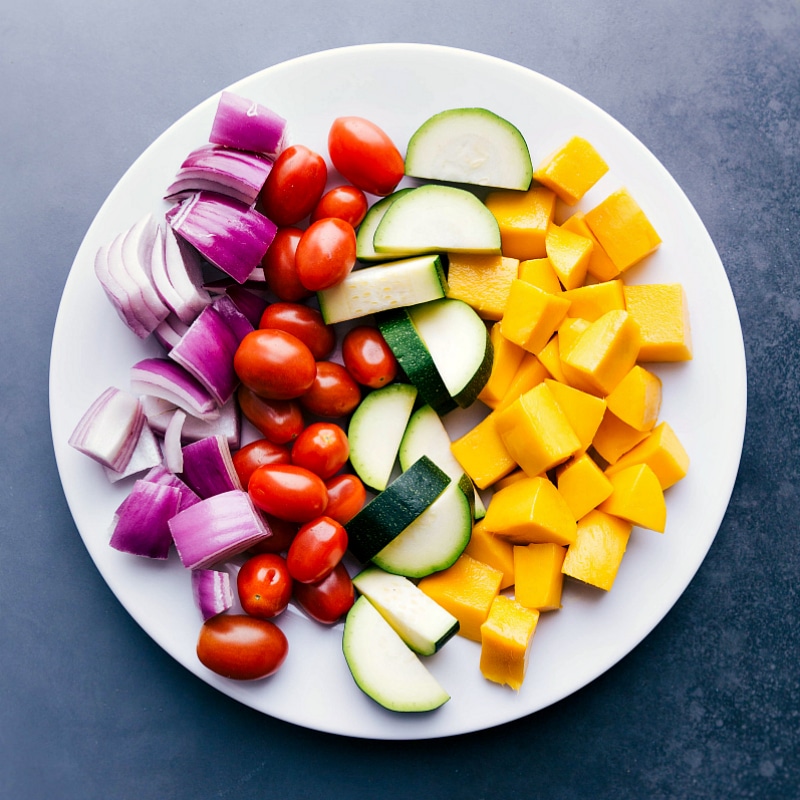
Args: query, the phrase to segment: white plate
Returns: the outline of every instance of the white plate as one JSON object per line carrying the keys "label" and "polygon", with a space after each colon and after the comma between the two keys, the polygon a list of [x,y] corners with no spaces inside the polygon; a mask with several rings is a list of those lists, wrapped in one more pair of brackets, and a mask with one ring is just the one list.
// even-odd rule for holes
{"label": "white plate", "polygon": [[98,465],[67,446],[68,437],[89,404],[108,386],[128,387],[128,369],[138,358],[158,352],[156,345],[140,342],[118,319],[92,272],[95,249],[149,210],[165,211],[161,196],[185,154],[207,139],[218,96],[207,99],[174,124],[131,166],[100,209],[77,254],[64,291],[54,332],[50,381],[51,423],[57,461],[67,501],[88,551],[112,591],[147,633],[190,671],[228,695],[266,714],[316,730],[375,739],[420,739],[457,734],[492,727],[542,709],[585,686],[632,650],[667,613],[695,574],[716,534],[732,492],[742,447],[746,405],[745,358],[738,315],[724,269],[705,228],[680,188],[653,155],[619,123],[572,91],[537,73],[492,57],[438,46],[393,44],[352,47],[310,55],[266,69],[228,88],[275,109],[290,121],[293,139],[326,154],[326,134],[335,116],[362,115],[379,123],[402,149],[415,128],[432,114],[449,107],[484,106],[516,123],[526,137],[535,163],[574,133],[588,137],[610,165],[610,170],[579,206],[587,209],[618,186],[627,185],[664,239],[658,252],[626,277],[629,282],[682,282],[687,292],[693,326],[694,361],[656,368],[665,383],[662,413],[686,446],[692,461],[688,477],[668,491],[668,526],[663,535],[635,528],[615,586],[609,594],[571,583],[565,588],[562,610],[543,615],[533,644],[526,681],[519,694],[484,680],[478,668],[479,645],[459,638],[426,662],[453,698],[436,713],[403,716],[383,710],[355,688],[340,651],[341,626],[328,630],[294,612],[286,613],[280,621],[291,643],[290,655],[278,674],[262,682],[238,683],[211,674],[196,660],[195,647],[200,621],[192,600],[188,574],[174,557],[162,564],[121,554],[108,545],[110,520],[127,487],[110,487]]}

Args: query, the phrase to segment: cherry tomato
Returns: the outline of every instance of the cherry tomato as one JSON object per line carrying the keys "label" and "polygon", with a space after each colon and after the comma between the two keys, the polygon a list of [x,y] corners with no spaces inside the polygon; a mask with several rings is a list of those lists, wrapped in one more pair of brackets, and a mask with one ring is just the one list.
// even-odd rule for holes
{"label": "cherry tomato", "polygon": [[234,370],[243,384],[265,399],[293,399],[303,394],[312,386],[316,373],[316,362],[309,348],[297,337],[282,330],[266,329],[257,329],[246,334],[239,345],[234,356]]}
{"label": "cherry tomato", "polygon": [[378,329],[370,326],[358,326],[347,332],[342,343],[342,358],[347,369],[356,381],[370,388],[377,389],[389,383],[397,376],[398,366],[396,357]]}
{"label": "cherry tomato", "polygon": [[331,361],[319,361],[317,365],[317,373],[310,389],[298,399],[304,409],[317,416],[334,418],[344,416],[352,412],[360,402],[361,396],[361,390],[349,373],[342,365]]}
{"label": "cherry tomato", "polygon": [[307,523],[300,528],[289,549],[286,559],[286,563],[289,573],[294,580],[303,583],[315,583],[326,577],[341,560],[347,550],[348,536],[344,527],[336,521],[326,516],[322,516]]}
{"label": "cherry tomato", "polygon": [[260,319],[259,327],[282,330],[295,336],[307,346],[317,360],[325,359],[333,352],[336,342],[336,335],[332,326],[326,324],[320,312],[316,309],[299,303],[283,302],[277,302],[267,306]]}
{"label": "cherry tomato", "polygon": [[284,633],[272,622],[242,614],[220,614],[206,621],[201,628],[196,649],[200,662],[210,670],[225,677],[238,680],[256,680],[275,674],[288,655],[288,641]]}
{"label": "cherry tomato", "polygon": [[286,553],[298,529],[298,525],[294,523],[261,512],[266,525],[272,532],[272,536],[262,539],[248,550],[249,554],[266,553]]}
{"label": "cherry tomato", "polygon": [[345,431],[339,426],[331,422],[317,422],[309,425],[298,437],[293,444],[291,452],[291,463],[308,469],[326,480],[336,474],[344,465],[347,461],[349,456],[349,442]]}
{"label": "cherry tomato", "polygon": [[260,203],[265,215],[279,226],[295,225],[311,213],[323,193],[327,180],[327,168],[324,157],[303,145],[292,145],[283,150],[275,161],[260,194]]}
{"label": "cherry tomato", "polygon": [[356,228],[363,220],[368,209],[368,201],[363,191],[355,186],[343,185],[332,188],[323,195],[311,215],[311,222],[328,217],[335,217],[343,220]]}
{"label": "cherry tomato", "polygon": [[248,492],[255,505],[263,511],[278,518],[292,522],[304,523],[322,515],[327,504],[327,490],[321,478],[307,469],[292,465],[265,465],[258,468],[251,477],[248,486]]}
{"label": "cherry tomato", "polygon": [[356,262],[356,235],[353,226],[343,220],[335,218],[325,218],[312,223],[305,231],[298,244],[295,255],[296,270],[301,284],[310,290],[317,291],[328,288],[339,283],[349,274]]}
{"label": "cherry tomato", "polygon": [[352,581],[343,563],[341,561],[329,575],[319,582],[310,584],[295,582],[293,594],[294,598],[301,607],[310,617],[323,624],[334,624],[352,607],[355,597]]}
{"label": "cherry tomato", "polygon": [[370,121],[357,116],[338,117],[333,123],[329,132],[328,147],[331,160],[334,166],[350,183],[366,192],[381,196],[390,195],[404,175],[404,161],[401,154],[388,135],[379,127]]}
{"label": "cherry tomato", "polygon": [[277,231],[275,236],[261,262],[264,269],[267,288],[282,301],[295,302],[310,297],[313,293],[302,285],[297,275],[295,257],[297,246],[303,233],[301,229],[293,227],[280,227]]}
{"label": "cherry tomato", "polygon": [[277,616],[285,610],[291,597],[293,580],[286,561],[282,556],[272,553],[261,553],[250,557],[242,566],[237,575],[237,590],[240,602],[245,612],[260,619],[269,619]]}
{"label": "cherry tomato", "polygon": [[366,500],[366,490],[362,481],[355,474],[345,473],[334,477],[325,482],[328,494],[328,503],[326,507],[325,514],[343,525],[350,521],[362,508]]}
{"label": "cherry tomato", "polygon": [[233,464],[243,488],[246,489],[250,477],[256,468],[264,464],[281,463],[291,463],[291,456],[289,448],[273,442],[268,439],[264,438],[253,441],[236,451],[232,456]]}
{"label": "cherry tomato", "polygon": [[294,440],[305,427],[305,422],[300,404],[295,400],[266,400],[242,384],[237,391],[237,397],[242,413],[266,439],[277,444],[285,444]]}

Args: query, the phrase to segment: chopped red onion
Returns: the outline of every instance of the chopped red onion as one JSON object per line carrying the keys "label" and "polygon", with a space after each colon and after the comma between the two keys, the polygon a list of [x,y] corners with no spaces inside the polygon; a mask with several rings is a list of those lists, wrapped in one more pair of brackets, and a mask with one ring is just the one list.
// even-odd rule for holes
{"label": "chopped red onion", "polygon": [[168,211],[166,217],[174,231],[195,247],[204,258],[230,276],[239,283],[243,283],[260,263],[275,235],[277,229],[275,224],[257,211],[236,200],[211,192],[202,191],[196,193]]}
{"label": "chopped red onion", "polygon": [[219,410],[215,400],[201,384],[179,364],[167,358],[150,357],[139,361],[131,368],[130,377],[131,390],[141,395],[151,395],[171,402],[191,415],[207,420],[219,418]]}
{"label": "chopped red onion", "polygon": [[283,149],[287,126],[286,120],[269,108],[228,91],[222,91],[209,138],[211,143],[264,154],[271,158],[276,157]]}
{"label": "chopped red onion", "polygon": [[243,490],[232,460],[231,450],[225,437],[221,435],[215,435],[187,445],[182,449],[184,462],[182,476],[185,483],[201,498],[206,498],[235,489]]}
{"label": "chopped red onion", "polygon": [[[181,433],[182,442],[185,444],[216,435],[224,436],[232,450],[239,448],[241,439],[241,421],[237,401],[233,398],[219,409],[219,416],[212,420],[203,420],[187,414]],[[149,425],[155,431],[163,436],[177,408],[175,405],[159,398],[144,396],[141,399]]]}
{"label": "chopped red onion", "polygon": [[[139,338],[144,339],[151,333],[150,326],[154,321],[142,322],[137,313],[137,309],[140,301],[134,302],[128,289],[135,292],[135,287],[129,286],[129,279],[126,272],[123,276],[118,276],[111,268],[112,263],[109,257],[110,244],[106,244],[100,247],[95,255],[94,266],[95,273],[106,295],[121,319],[129,329],[133,331]],[[121,265],[121,261],[115,259],[114,266]]]}
{"label": "chopped red onion", "polygon": [[164,230],[164,264],[168,279],[182,300],[173,309],[178,318],[185,324],[189,325],[212,299],[203,285],[202,263],[198,252],[178,237],[169,225]]}
{"label": "chopped red onion", "polygon": [[163,560],[167,558],[173,540],[168,521],[177,515],[180,501],[180,492],[173,487],[142,480],[136,480],[131,491],[115,512],[114,527],[110,542],[111,546],[120,551],[139,556]]}
{"label": "chopped red onion", "polygon": [[231,585],[230,575],[227,571],[208,569],[193,569],[191,575],[191,580],[194,599],[204,621],[225,611],[233,606],[233,593]]}
{"label": "chopped red onion", "polygon": [[[138,287],[145,305],[154,318],[159,322],[166,318],[170,310],[159,295],[153,283],[150,273],[150,264],[158,227],[152,214],[147,214],[142,217],[126,232],[122,241],[120,254],[125,269]],[[116,251],[112,248],[110,255]]]}
{"label": "chopped red onion", "polygon": [[177,409],[173,414],[171,419],[166,429],[164,437],[164,459],[166,467],[174,473],[181,473],[183,469],[182,434],[182,429],[187,417],[186,413],[182,409]]}
{"label": "chopped red onion", "polygon": [[253,292],[241,285],[234,284],[228,287],[225,293],[249,322],[252,328],[258,327],[262,314],[269,303],[266,299]]}
{"label": "chopped red onion", "polygon": [[171,314],[153,331],[153,335],[167,353],[179,342],[181,338],[189,329],[189,325],[184,324],[175,314]]}
{"label": "chopped red onion", "polygon": [[237,489],[207,498],[174,516],[168,523],[180,558],[184,566],[191,569],[208,568],[246,550],[273,534],[246,492]]}
{"label": "chopped red onion", "polygon": [[145,471],[161,463],[162,459],[161,446],[146,420],[143,425],[131,457],[126,467],[119,471],[104,467],[107,477],[112,484],[121,480]]}
{"label": "chopped red onion", "polygon": [[201,498],[197,495],[176,475],[167,469],[163,464],[159,464],[151,469],[143,476],[142,480],[153,483],[169,486],[177,490],[180,495],[180,499],[178,511],[182,511],[199,502]]}

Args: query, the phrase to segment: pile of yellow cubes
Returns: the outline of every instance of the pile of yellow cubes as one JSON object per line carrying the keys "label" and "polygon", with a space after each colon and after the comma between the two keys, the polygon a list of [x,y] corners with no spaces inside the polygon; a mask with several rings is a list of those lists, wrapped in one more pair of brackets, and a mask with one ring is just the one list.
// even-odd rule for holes
{"label": "pile of yellow cubes", "polygon": [[488,679],[519,689],[524,678],[531,642],[541,612],[560,609],[564,575],[610,591],[634,525],[663,533],[666,523],[665,491],[686,475],[689,459],[674,430],[660,419],[661,381],[645,364],[690,360],[692,351],[687,301],[681,284],[625,284],[622,275],[657,249],[662,240],[627,188],[617,189],[588,212],[577,211],[559,225],[554,222],[557,199],[574,206],[609,168],[587,140],[575,136],[537,168],[529,191],[490,191],[485,203],[499,221],[503,255],[449,254],[449,295],[467,302],[488,322],[494,350],[493,371],[479,398],[490,410],[485,419],[451,445],[454,454],[478,488],[494,490],[484,518],[476,524],[468,549],[451,568],[423,579],[419,587],[460,619],[462,636],[482,643],[481,670]]}

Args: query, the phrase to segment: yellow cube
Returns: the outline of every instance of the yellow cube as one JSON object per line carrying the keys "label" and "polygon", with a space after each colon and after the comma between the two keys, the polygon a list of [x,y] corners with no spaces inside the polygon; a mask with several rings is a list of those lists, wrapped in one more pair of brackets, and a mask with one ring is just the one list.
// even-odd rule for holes
{"label": "yellow cube", "polygon": [[588,328],[592,324],[588,320],[577,317],[571,317],[567,316],[563,321],[558,330],[559,355],[560,359],[571,349],[580,334]]}
{"label": "yellow cube", "polygon": [[565,378],[561,365],[559,335],[556,333],[539,353],[537,357],[547,371],[551,378],[561,382],[565,382]]}
{"label": "yellow cube", "polygon": [[545,383],[550,390],[554,398],[566,416],[580,443],[579,451],[585,451],[592,443],[605,415],[607,402],[603,399],[551,379],[545,379]]}
{"label": "yellow cube", "polygon": [[486,620],[481,627],[481,652],[479,664],[481,672],[487,680],[519,690],[523,683],[527,668],[531,646],[539,617],[539,612],[533,609],[527,609],[513,599],[500,594],[493,602]]}
{"label": "yellow cube", "polygon": [[562,567],[566,552],[566,547],[552,543],[542,543],[513,547],[515,578],[515,599],[523,606],[541,611],[558,610],[561,606],[563,579]]}
{"label": "yellow cube", "polygon": [[495,410],[500,411],[507,407],[523,394],[543,381],[548,376],[548,372],[537,356],[526,351],[524,356],[505,394]]}
{"label": "yellow cube", "polygon": [[593,247],[592,240],[552,223],[548,228],[545,241],[547,257],[550,261],[561,283],[567,291],[583,285],[587,272],[588,264]]}
{"label": "yellow cube", "polygon": [[512,282],[505,313],[500,322],[500,330],[505,337],[529,352],[538,353],[545,345],[566,315],[570,303],[559,295],[546,292],[534,285],[515,278]]}
{"label": "yellow cube", "polygon": [[656,426],[646,438],[623,455],[612,465],[606,467],[606,474],[610,475],[635,464],[647,463],[658,478],[663,490],[665,490],[686,476],[689,465],[689,456],[669,423],[663,422]]}
{"label": "yellow cube", "polygon": [[499,587],[501,591],[514,584],[514,566],[513,545],[506,541],[495,536],[487,530],[483,520],[479,520],[474,524],[471,539],[463,552],[477,560],[494,567],[504,573]]}
{"label": "yellow cube", "polygon": [[546,157],[534,171],[533,178],[554,191],[567,205],[575,205],[608,171],[609,167],[590,142],[580,136],[573,136],[569,141]]}
{"label": "yellow cube", "polygon": [[544,291],[555,294],[560,294],[563,290],[561,284],[557,275],[549,258],[545,257],[541,258],[524,260],[519,263],[518,274],[519,279],[535,285]]}
{"label": "yellow cube", "polygon": [[483,319],[496,320],[501,318],[504,312],[512,279],[517,278],[519,260],[500,255],[458,253],[448,253],[448,296],[467,302]]}
{"label": "yellow cube", "polygon": [[597,453],[610,465],[615,463],[625,454],[649,436],[647,431],[640,431],[625,423],[607,409],[593,439],[592,444]]}
{"label": "yellow cube", "polygon": [[662,533],[666,525],[666,507],[663,490],[659,481],[653,470],[645,463],[624,468],[608,476],[613,488],[611,495],[598,506],[599,510],[621,518],[635,525]]}
{"label": "yellow cube", "polygon": [[581,453],[558,468],[556,472],[557,487],[570,509],[576,521],[580,519],[610,496],[613,490],[611,482],[596,463],[585,453]]}
{"label": "yellow cube", "polygon": [[528,477],[524,471],[520,469],[513,470],[513,472],[497,481],[492,487],[495,492],[517,481]]}
{"label": "yellow cube", "polygon": [[451,451],[473,482],[481,489],[485,489],[516,468],[517,464],[508,451],[496,427],[496,412],[492,412],[474,427],[451,444]]}
{"label": "yellow cube", "polygon": [[499,324],[495,323],[491,328],[489,334],[493,349],[493,358],[491,372],[486,384],[478,395],[478,399],[491,408],[496,408],[507,392],[525,355],[526,351],[502,335]]}
{"label": "yellow cube", "polygon": [[586,223],[584,213],[578,211],[562,223],[562,228],[586,237],[592,241],[593,247],[587,267],[587,273],[598,281],[604,282],[619,277],[620,271],[602,247]]}
{"label": "yellow cube", "polygon": [[640,329],[641,341],[639,361],[662,361],[667,362],[692,360],[691,330],[688,307],[685,292],[681,284],[644,284],[624,286],[624,295],[627,310],[636,321]]}
{"label": "yellow cube", "polygon": [[622,280],[617,279],[595,284],[590,284],[563,292],[563,296],[571,301],[568,313],[568,318],[579,318],[593,322],[607,312],[613,310],[626,309]]}
{"label": "yellow cube", "polygon": [[612,587],[628,544],[632,528],[631,523],[594,509],[578,522],[576,540],[567,550],[562,568],[563,574],[609,592]]}
{"label": "yellow cube", "polygon": [[485,204],[496,218],[501,234],[502,253],[506,256],[521,260],[546,257],[545,238],[548,226],[552,222],[555,208],[556,194],[544,186],[533,184],[529,190],[523,192],[516,190],[497,190],[489,192],[485,200]]}
{"label": "yellow cube", "polygon": [[662,384],[659,377],[637,364],[627,374],[606,398],[607,408],[624,422],[638,430],[649,431],[655,426],[660,411],[662,395]]}

